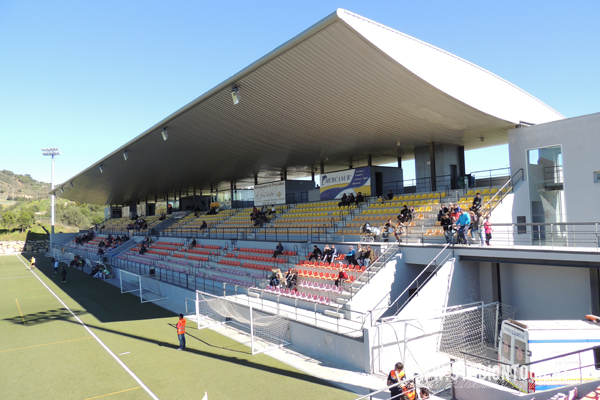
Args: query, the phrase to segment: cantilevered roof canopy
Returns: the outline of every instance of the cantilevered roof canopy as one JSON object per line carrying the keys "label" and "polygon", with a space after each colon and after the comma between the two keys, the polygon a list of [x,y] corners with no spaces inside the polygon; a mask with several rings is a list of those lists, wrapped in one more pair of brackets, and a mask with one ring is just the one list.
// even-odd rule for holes
{"label": "cantilevered roof canopy", "polygon": [[[261,183],[280,179],[282,169],[286,169],[288,178],[307,175],[323,162],[327,172],[347,168],[350,163],[364,165],[369,154],[378,164],[393,161],[399,156],[411,157],[415,147],[428,146],[430,142],[461,145],[468,149],[507,143],[507,131],[521,121],[537,124],[564,118],[560,114],[529,94],[489,72],[447,52],[347,11],[339,9],[334,13],[181,109],[63,184],[64,192],[57,191],[58,196],[77,201],[98,204],[124,204],[181,192],[206,191],[213,187],[229,190],[231,181],[239,188],[253,185],[255,174]],[[240,102],[234,106],[230,92],[234,86],[239,89]],[[167,127],[169,140],[164,141],[160,132]],[[127,162],[122,155],[126,149],[128,156]]]}

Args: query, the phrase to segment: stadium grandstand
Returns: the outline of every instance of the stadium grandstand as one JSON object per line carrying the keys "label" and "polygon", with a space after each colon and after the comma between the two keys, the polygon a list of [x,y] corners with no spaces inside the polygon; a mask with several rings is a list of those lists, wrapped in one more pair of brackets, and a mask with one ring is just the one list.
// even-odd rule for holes
{"label": "stadium grandstand", "polygon": [[[106,222],[76,236],[56,236],[52,256],[71,260],[76,254],[90,265],[98,261],[110,267],[114,285],[134,285],[142,301],[153,301],[187,314],[200,328],[221,329],[222,325],[252,337],[253,353],[290,345],[322,360],[331,360],[379,380],[381,387],[345,386],[358,394],[388,390],[385,377],[399,360],[403,363],[412,383],[443,397],[462,399],[550,398],[578,386],[581,393],[598,387],[598,372],[582,365],[594,344],[556,348],[555,356],[579,354],[579,359],[568,373],[556,363],[544,370],[561,382],[544,386],[533,372],[537,354],[498,334],[505,320],[581,320],[587,314],[600,315],[600,220],[588,205],[600,196],[600,168],[595,153],[599,145],[600,114],[567,119],[539,100],[496,75],[443,50],[341,8],[60,185],[54,194],[68,200],[106,205]],[[510,169],[465,171],[465,150],[510,144]],[[482,379],[483,372],[495,366],[502,350],[513,355],[509,364],[526,368],[523,377],[514,371],[496,379]],[[416,179],[405,180],[400,162],[414,159]],[[111,242],[100,255],[99,243]]]}

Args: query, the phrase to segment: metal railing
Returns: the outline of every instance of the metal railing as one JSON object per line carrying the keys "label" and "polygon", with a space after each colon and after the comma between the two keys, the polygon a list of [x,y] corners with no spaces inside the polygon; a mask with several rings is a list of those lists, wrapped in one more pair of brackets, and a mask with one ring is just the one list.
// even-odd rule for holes
{"label": "metal railing", "polygon": [[[413,286],[416,282],[418,287],[418,281],[427,271],[430,266],[435,264],[444,251],[446,251],[450,246],[450,244],[446,244],[442,249],[419,274],[404,290],[394,301],[384,307],[380,307],[383,301],[388,300],[391,293],[391,291],[387,292],[375,306],[375,307],[368,312],[369,317],[373,320],[373,315],[381,316],[396,306],[394,313],[395,316],[401,309],[398,305],[400,300]],[[452,252],[445,257],[443,261],[436,265],[436,269],[429,275],[433,277],[449,257],[449,256],[453,254]],[[401,306],[404,307],[408,301],[408,300]]]}
{"label": "metal railing", "polygon": [[260,241],[278,241],[287,242],[291,241],[300,242],[306,242],[309,238],[309,227],[298,226],[291,228],[276,227],[258,228],[213,228],[200,231],[196,229],[177,228],[171,229],[167,232],[163,232],[161,236],[174,237],[190,237],[204,239],[239,240]]}
{"label": "metal railing", "polygon": [[[350,286],[350,289],[354,288],[358,288],[359,289],[370,283],[371,280],[375,275],[378,271],[374,269],[383,268],[386,263],[396,256],[399,250],[395,245],[391,245],[378,257],[369,265],[365,271],[360,274]],[[360,291],[358,290],[354,291],[350,290],[350,298],[353,299],[355,295]],[[371,323],[372,326],[372,320]]]}
{"label": "metal railing", "polygon": [[489,209],[485,214],[490,214],[506,197],[513,189],[517,183],[524,180],[524,172],[522,168],[521,168],[513,174],[503,185],[487,202],[483,203],[482,210]]}
{"label": "metal railing", "polygon": [[451,399],[455,399],[455,394],[454,385],[456,380],[456,376],[454,372],[454,367],[455,359],[451,359],[448,363],[442,364],[420,374],[416,374],[412,379],[408,379],[372,392],[366,395],[357,398],[354,400],[362,400],[373,399],[373,396],[386,392],[395,387],[401,386],[406,387],[411,382],[412,388],[401,393],[406,394],[413,390],[418,394],[423,386],[428,389],[431,395],[436,395],[449,389],[451,390]]}
{"label": "metal railing", "polygon": [[[600,350],[600,346],[594,346],[526,363],[520,363],[512,364],[494,359],[461,351],[464,359],[464,376],[468,377],[468,368],[477,369],[477,375],[481,376],[482,372],[486,372],[491,376],[499,375],[499,379],[512,383],[515,388],[526,393],[534,393],[539,383],[550,380],[545,386],[560,387],[598,379],[596,370],[599,365],[596,361],[595,355]],[[467,358],[483,360],[484,364],[478,365],[467,362]],[[592,352],[587,358],[587,364],[582,359],[582,354]],[[504,371],[500,366],[499,371],[489,367],[505,365]],[[584,376],[584,369],[588,369],[589,376]],[[561,362],[549,364],[550,362],[563,359]]]}
{"label": "metal railing", "polygon": [[[549,248],[553,249],[568,248],[586,248],[596,252],[600,251],[600,223],[513,223],[509,224],[491,224],[492,234],[490,244],[495,246],[512,247],[521,246]],[[483,234],[483,229],[479,232]]]}
{"label": "metal railing", "polygon": [[510,177],[510,170],[509,166],[504,168],[501,168],[471,172],[468,176],[470,175],[474,181],[474,185],[467,185],[471,188],[475,188],[490,187],[498,186],[504,182],[505,182],[508,177]]}
{"label": "metal railing", "polygon": [[[362,337],[363,333],[363,327],[366,317],[366,313],[353,310],[344,310],[342,304],[326,305],[280,294],[271,292],[266,292],[262,289],[256,288],[248,288],[247,304],[255,307],[260,306],[259,310],[278,315],[282,315],[291,320],[308,323],[318,327],[339,333],[345,335],[358,336]],[[326,315],[326,311],[339,314],[346,314],[340,318]],[[264,299],[266,295],[269,299]]]}

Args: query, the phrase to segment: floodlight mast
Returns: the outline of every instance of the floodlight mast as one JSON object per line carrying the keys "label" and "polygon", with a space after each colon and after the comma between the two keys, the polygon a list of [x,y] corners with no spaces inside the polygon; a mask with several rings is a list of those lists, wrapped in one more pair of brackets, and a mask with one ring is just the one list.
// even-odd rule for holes
{"label": "floodlight mast", "polygon": [[[51,156],[51,189],[54,190],[54,157],[60,155],[61,155],[61,151],[57,148],[42,148],[43,156]],[[50,252],[52,252],[53,246],[53,239],[55,223],[55,200],[54,191],[51,194],[51,221],[50,244]]]}

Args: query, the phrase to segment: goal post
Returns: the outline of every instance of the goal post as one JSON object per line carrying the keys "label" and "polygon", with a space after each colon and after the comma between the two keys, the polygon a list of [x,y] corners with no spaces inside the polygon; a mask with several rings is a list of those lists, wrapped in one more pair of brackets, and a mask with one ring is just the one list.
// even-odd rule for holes
{"label": "goal post", "polygon": [[151,277],[136,274],[123,270],[119,270],[119,277],[121,292],[122,294],[126,293],[130,293],[138,295],[141,303],[152,302],[168,299],[168,297],[162,294],[160,284],[157,280]]}
{"label": "goal post", "polygon": [[254,309],[250,305],[241,304],[226,298],[213,295],[200,291],[196,291],[196,314],[198,329],[213,328],[220,326],[227,325],[234,328],[236,332],[232,335],[233,339],[250,347],[253,355],[261,353],[290,344],[288,340],[289,334],[289,319],[278,315],[273,315]]}

